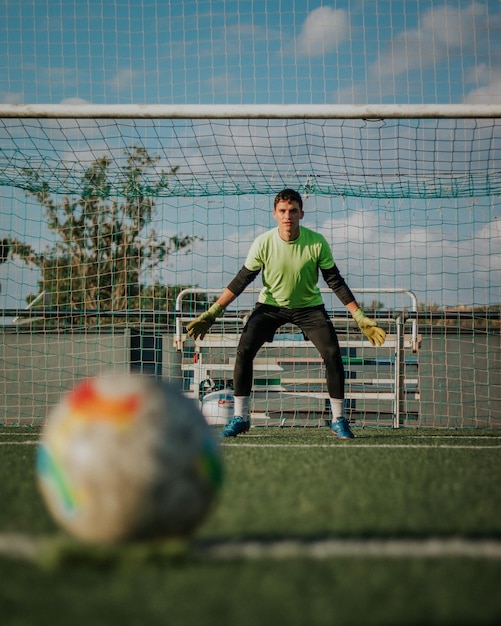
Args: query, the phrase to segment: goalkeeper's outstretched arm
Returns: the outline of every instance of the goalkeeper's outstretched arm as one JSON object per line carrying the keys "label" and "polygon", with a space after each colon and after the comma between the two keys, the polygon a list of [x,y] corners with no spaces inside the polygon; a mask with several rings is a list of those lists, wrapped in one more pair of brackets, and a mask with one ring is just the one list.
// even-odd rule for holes
{"label": "goalkeeper's outstretched arm", "polygon": [[386,337],[386,333],[382,328],[378,327],[376,321],[371,319],[366,316],[363,310],[359,306],[355,300],[345,306],[350,313],[362,332],[367,338],[373,346],[380,346],[384,344]]}
{"label": "goalkeeper's outstretched arm", "polygon": [[350,313],[360,329],[373,346],[382,346],[386,337],[386,332],[382,329],[378,327],[376,321],[367,317],[357,302],[348,286],[335,265],[331,268],[322,270],[323,277],[329,287],[333,290]]}
{"label": "goalkeeper's outstretched arm", "polygon": [[187,334],[194,339],[204,339],[205,336],[210,328],[218,317],[222,317],[225,309],[237,296],[227,288],[225,288],[220,296],[210,308],[199,316],[194,320],[187,324]]}
{"label": "goalkeeper's outstretched arm", "polygon": [[255,278],[260,271],[250,271],[244,265],[235,277],[223,291],[214,304],[206,311],[187,325],[188,336],[194,339],[198,338],[203,339],[217,318],[223,316],[225,310]]}

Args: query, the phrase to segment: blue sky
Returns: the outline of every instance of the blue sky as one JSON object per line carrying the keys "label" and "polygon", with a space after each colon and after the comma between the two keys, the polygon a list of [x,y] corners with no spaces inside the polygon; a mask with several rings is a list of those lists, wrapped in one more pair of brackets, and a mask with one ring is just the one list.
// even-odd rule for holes
{"label": "blue sky", "polygon": [[[0,0],[0,103],[101,104],[398,104],[445,103],[484,104],[501,102],[501,0],[388,0],[238,0]],[[411,287],[425,304],[491,303],[501,301],[501,213],[497,197],[432,200],[309,197],[304,225],[320,229],[334,245],[334,256],[352,286]],[[223,286],[240,267],[253,236],[272,225],[268,195],[257,198],[246,195],[238,198],[169,199],[158,203],[164,219],[157,227],[160,232],[197,234],[205,239],[197,243],[192,254],[174,258],[150,280],[189,283],[217,288]],[[4,185],[0,207],[0,229],[41,248],[51,242],[40,208],[26,202],[23,191]],[[37,273],[11,261],[0,267],[0,307],[22,307],[29,292],[37,294]],[[251,154],[256,144],[245,135],[231,137],[236,154]],[[205,161],[204,154],[185,151],[188,173]],[[48,122],[42,125],[39,137],[61,139],[61,131]],[[490,142],[490,166],[499,171],[499,153]],[[108,148],[105,144],[88,150],[87,161]],[[83,144],[98,134],[89,127]],[[69,154],[54,154],[69,164]],[[418,158],[426,171],[426,154]],[[10,148],[1,134],[3,151]],[[447,128],[441,136],[451,143]],[[222,133],[222,146],[230,140]],[[392,158],[392,143],[386,153]]]}
{"label": "blue sky", "polygon": [[122,103],[260,104],[265,103],[433,103],[492,102],[501,97],[501,3],[497,0],[404,0],[286,0],[0,0],[0,103],[59,103],[63,102]]}

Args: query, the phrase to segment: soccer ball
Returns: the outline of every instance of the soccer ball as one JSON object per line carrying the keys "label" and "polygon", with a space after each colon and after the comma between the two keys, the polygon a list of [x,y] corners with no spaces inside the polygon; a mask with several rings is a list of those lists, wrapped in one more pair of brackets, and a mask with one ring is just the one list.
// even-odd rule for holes
{"label": "soccer ball", "polygon": [[201,409],[202,413],[207,421],[211,425],[224,425],[234,414],[234,392],[230,389],[223,389],[225,390],[211,392],[203,397]]}
{"label": "soccer ball", "polygon": [[68,532],[79,539],[93,543],[114,543],[138,539],[188,536],[197,528],[211,508],[222,479],[222,460],[214,433],[193,401],[169,384],[144,375],[105,375],[83,380],[53,408],[42,432],[37,455],[37,476],[42,495],[52,516]]}

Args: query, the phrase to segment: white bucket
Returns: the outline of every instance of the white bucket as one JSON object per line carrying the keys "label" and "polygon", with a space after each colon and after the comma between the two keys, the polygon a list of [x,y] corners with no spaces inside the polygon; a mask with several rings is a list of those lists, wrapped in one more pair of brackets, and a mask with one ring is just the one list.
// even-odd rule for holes
{"label": "white bucket", "polygon": [[211,425],[225,425],[228,419],[234,417],[234,392],[228,389],[212,392],[204,396],[202,402],[202,412],[207,421]]}

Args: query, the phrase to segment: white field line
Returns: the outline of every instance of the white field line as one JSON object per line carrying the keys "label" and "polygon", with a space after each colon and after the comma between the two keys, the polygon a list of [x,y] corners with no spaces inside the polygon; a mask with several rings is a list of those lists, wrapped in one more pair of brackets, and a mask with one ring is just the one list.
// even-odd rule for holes
{"label": "white field line", "polygon": [[17,445],[35,445],[39,443],[39,439],[35,440],[23,441],[0,441],[0,446]]}
{"label": "white field line", "polygon": [[[407,438],[405,439],[418,439],[422,440],[435,439],[445,439],[460,440],[476,439],[497,440],[501,440],[501,435],[456,435],[452,434],[446,435],[429,434],[413,435],[402,432],[401,434]],[[40,433],[23,432],[25,433],[8,432],[0,430],[0,439],[3,437],[38,437]],[[376,438],[379,437],[386,436],[383,430],[378,432],[374,430],[373,435],[365,433],[357,436],[360,438],[368,438],[372,436]],[[263,433],[259,434],[253,430],[244,436],[248,438],[265,438],[270,436]],[[278,430],[283,430],[287,431],[287,428],[283,429],[279,429],[274,427],[268,428],[272,432]],[[312,428],[310,432],[314,432],[317,430],[324,430],[326,433],[328,429]],[[398,436],[398,432],[391,431],[394,436]],[[304,428],[303,430],[307,431],[308,429]]]}
{"label": "white field line", "polygon": [[361,444],[350,441],[336,442],[328,444],[320,444],[316,443],[308,444],[294,444],[286,443],[282,444],[244,443],[223,443],[219,445],[224,447],[247,448],[328,448],[334,449],[361,448],[369,448],[374,449],[379,448],[392,449],[390,448],[400,449],[404,448],[411,449],[476,449],[480,450],[484,449],[497,449],[501,448],[500,444],[492,445],[456,445],[440,444],[436,445],[428,444]]}
{"label": "white field line", "polygon": [[[417,439],[421,440],[438,439],[466,440],[473,439],[501,440],[501,435],[470,435],[460,434],[456,435],[452,434],[447,435],[427,434],[414,435],[392,430],[391,435],[387,435],[384,431],[379,431],[375,430],[371,433],[358,434],[356,438],[373,438],[393,436],[398,438],[399,434],[407,439]],[[287,432],[288,428],[270,427],[267,429],[253,429],[241,437],[256,439],[267,438],[271,435],[266,433],[267,430],[271,433],[279,431]],[[0,439],[4,437],[33,437],[38,438],[42,431],[38,432],[8,432],[0,430]],[[295,429],[290,430],[309,432],[313,433],[323,431],[328,434],[327,428]]]}
{"label": "white field line", "polygon": [[[398,431],[392,430],[390,436],[383,431],[374,430],[372,433],[363,432],[362,434],[355,426],[356,439],[373,439],[377,438],[405,436],[406,439],[428,440],[437,439],[464,440],[473,439],[496,440],[501,440],[501,435],[441,435],[429,434],[411,435],[404,432],[406,431]],[[270,434],[265,434],[264,429],[258,429],[262,432],[257,432],[252,429],[240,437],[251,439],[270,438]],[[287,432],[287,428],[269,427],[269,432],[278,431]],[[325,434],[329,434],[328,428],[311,429],[309,432],[323,431]],[[307,429],[303,430],[308,433]]]}
{"label": "white field line", "polygon": [[[285,443],[278,443],[220,442],[221,447],[248,448],[255,448],[312,449],[316,448],[345,449],[349,448],[390,449],[455,449],[462,450],[469,449],[484,450],[501,448],[501,445],[497,443],[490,445],[435,444],[416,444],[398,443],[378,444],[360,443],[352,441],[340,442],[334,439],[331,443],[307,443],[303,444]],[[29,441],[0,441],[0,446],[13,446],[36,445],[40,442],[37,440],[31,440]]]}
{"label": "white field line", "polygon": [[39,433],[27,432],[22,433],[10,432],[0,432],[0,437],[4,436],[11,437],[33,437],[33,436],[37,437]]}
{"label": "white field line", "polygon": [[[326,539],[312,541],[289,539],[270,541],[235,541],[208,543],[193,543],[188,552],[195,557],[213,561],[252,560],[284,560],[294,558],[304,558],[314,560],[320,560],[343,557],[348,558],[454,558],[501,559],[501,541],[486,539],[473,540],[457,538],[430,538],[424,539]],[[58,550],[57,544],[49,537],[38,537],[22,534],[6,533],[0,535],[0,556],[34,562],[42,560],[47,551]],[[126,556],[128,546],[115,546],[116,554],[119,558],[122,550]],[[92,560],[92,548],[89,548],[89,560]],[[65,546],[59,548],[63,557]]]}
{"label": "white field line", "polygon": [[252,559],[266,559],[279,560],[302,557],[317,560],[343,557],[412,558],[462,557],[489,559],[501,559],[501,541],[485,540],[474,541],[463,539],[436,539],[419,540],[335,539],[327,539],[308,542],[299,540],[282,540],[270,542],[248,541],[215,544],[202,549],[203,555],[216,560],[229,560],[241,558]]}

